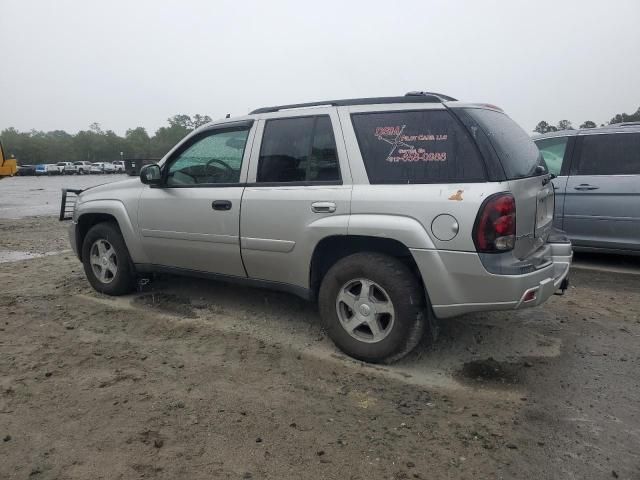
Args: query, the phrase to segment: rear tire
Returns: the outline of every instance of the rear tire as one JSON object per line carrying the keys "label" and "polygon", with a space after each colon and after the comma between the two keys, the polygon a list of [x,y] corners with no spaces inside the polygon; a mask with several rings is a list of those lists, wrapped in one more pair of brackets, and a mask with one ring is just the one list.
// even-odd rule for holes
{"label": "rear tire", "polygon": [[430,309],[420,282],[407,266],[397,258],[382,254],[365,252],[351,255],[341,259],[332,266],[323,279],[319,293],[319,306],[324,328],[339,349],[357,359],[373,363],[391,363],[407,355],[420,341],[424,333],[427,313]]}
{"label": "rear tire", "polygon": [[90,283],[96,291],[109,295],[116,296],[125,294],[135,290],[135,274],[127,247],[119,229],[114,222],[104,222],[93,226],[87,233],[82,244],[82,260],[86,276]]}

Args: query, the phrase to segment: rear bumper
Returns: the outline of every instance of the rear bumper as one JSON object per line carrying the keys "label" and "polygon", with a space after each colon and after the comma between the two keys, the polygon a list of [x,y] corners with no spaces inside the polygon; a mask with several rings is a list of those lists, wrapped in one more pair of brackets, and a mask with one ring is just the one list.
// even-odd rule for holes
{"label": "rear bumper", "polygon": [[411,251],[420,271],[436,317],[447,318],[471,312],[528,308],[542,304],[561,287],[564,280],[568,278],[573,255],[570,242],[563,238],[558,241],[545,243],[548,261],[540,268],[529,273],[513,275],[501,275],[487,272],[477,253],[413,249]]}

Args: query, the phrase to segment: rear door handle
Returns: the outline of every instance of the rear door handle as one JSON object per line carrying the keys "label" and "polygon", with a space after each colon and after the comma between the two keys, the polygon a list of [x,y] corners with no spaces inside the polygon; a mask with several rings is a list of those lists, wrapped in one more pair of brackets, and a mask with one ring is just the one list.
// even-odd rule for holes
{"label": "rear door handle", "polygon": [[313,212],[318,213],[332,213],[336,211],[336,204],[333,202],[322,201],[318,201],[311,204],[311,208]]}
{"label": "rear door handle", "polygon": [[215,210],[226,211],[231,210],[232,206],[232,202],[227,200],[216,200],[212,202],[212,208]]}
{"label": "rear door handle", "polygon": [[597,186],[592,185],[588,184],[581,184],[579,185],[574,187],[575,190],[579,190],[583,191],[590,190],[595,190],[600,188]]}

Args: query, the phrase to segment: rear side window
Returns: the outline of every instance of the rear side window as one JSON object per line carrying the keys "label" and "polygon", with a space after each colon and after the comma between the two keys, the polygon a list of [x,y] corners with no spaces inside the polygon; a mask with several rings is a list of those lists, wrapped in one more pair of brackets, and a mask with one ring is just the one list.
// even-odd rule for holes
{"label": "rear side window", "polygon": [[460,182],[484,181],[485,177],[483,164],[478,152],[468,134],[446,110],[423,110],[416,111],[388,112],[353,114],[352,120],[370,184],[394,184]]}
{"label": "rear side window", "polygon": [[499,158],[508,179],[517,179],[537,175],[536,168],[540,165],[545,165],[540,152],[530,137],[518,124],[505,114],[494,110],[475,108],[464,109],[483,131],[489,139]]}
{"label": "rear side window", "polygon": [[258,166],[257,183],[325,182],[333,182],[341,180],[334,136],[329,116],[319,116],[266,120]]}
{"label": "rear side window", "polygon": [[624,134],[608,134],[584,135],[577,171],[573,174],[584,175],[609,175],[640,174],[640,132]]}
{"label": "rear side window", "polygon": [[568,137],[559,137],[555,138],[551,138],[539,140],[535,142],[542,155],[549,172],[556,175],[560,175],[568,141]]}

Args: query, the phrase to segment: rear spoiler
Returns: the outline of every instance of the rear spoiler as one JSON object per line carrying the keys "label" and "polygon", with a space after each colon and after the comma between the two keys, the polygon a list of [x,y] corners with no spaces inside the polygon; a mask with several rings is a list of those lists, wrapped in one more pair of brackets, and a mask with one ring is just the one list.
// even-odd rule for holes
{"label": "rear spoiler", "polygon": [[78,196],[84,191],[81,189],[67,189],[63,188],[59,218],[60,221],[68,220],[72,219]]}

